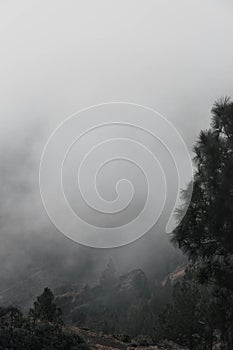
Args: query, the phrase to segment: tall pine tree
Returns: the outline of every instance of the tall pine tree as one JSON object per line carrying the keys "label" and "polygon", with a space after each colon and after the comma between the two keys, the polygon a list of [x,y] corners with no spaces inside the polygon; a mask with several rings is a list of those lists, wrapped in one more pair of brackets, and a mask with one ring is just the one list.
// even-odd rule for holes
{"label": "tall pine tree", "polygon": [[[194,278],[199,282],[207,286],[211,286],[212,294],[212,301],[207,311],[209,314],[209,323],[217,329],[221,334],[225,349],[233,349],[233,102],[228,98],[225,98],[213,104],[212,113],[211,129],[201,132],[198,140],[194,148],[195,155],[196,171],[194,178],[194,182],[192,199],[186,215],[174,233],[172,240],[176,244],[189,256],[190,262],[195,268]],[[185,199],[188,195],[189,187],[183,194]],[[183,207],[177,211],[178,216],[182,213]]]}

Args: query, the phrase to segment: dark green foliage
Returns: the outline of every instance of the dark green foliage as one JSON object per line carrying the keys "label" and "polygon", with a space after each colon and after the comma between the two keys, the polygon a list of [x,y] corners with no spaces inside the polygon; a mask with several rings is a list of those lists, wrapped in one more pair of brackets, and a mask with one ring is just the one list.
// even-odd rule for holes
{"label": "dark green foliage", "polygon": [[169,278],[168,279],[164,284],[162,284],[157,282],[154,287],[152,293],[151,297],[150,302],[151,309],[154,315],[158,315],[165,307],[168,303],[170,303],[172,296],[173,287]]}
{"label": "dark green foliage", "polygon": [[40,324],[42,325],[37,325],[33,331],[29,327],[15,328],[11,332],[8,330],[4,330],[0,329],[0,349],[3,350],[9,349],[10,350],[23,350],[27,349],[34,350],[42,350],[40,349],[49,350],[73,350],[77,349],[81,350],[88,349],[88,346],[82,341],[78,335],[70,333],[61,332],[57,332],[57,328],[55,326],[48,324]]}
{"label": "dark green foliage", "polygon": [[221,287],[233,290],[233,222],[232,218],[233,212],[233,104],[228,98],[216,103],[213,108],[212,127],[210,130],[201,132],[199,139],[194,149],[196,155],[195,160],[197,167],[194,180],[194,184],[192,200],[188,209],[187,214],[177,229],[175,230],[173,240],[183,251],[188,253],[190,259],[200,265],[200,271],[199,276],[201,281],[208,281],[213,282]]}
{"label": "dark green foliage", "polygon": [[17,308],[13,307],[3,308],[1,306],[0,311],[0,328],[2,329],[6,329],[11,330],[14,328],[19,328],[23,325],[24,321],[23,315]]}
{"label": "dark green foliage", "polygon": [[126,326],[125,326],[127,331],[130,336],[135,336],[141,334],[153,335],[153,329],[154,325],[155,317],[148,302],[144,301],[141,301],[140,303],[134,304],[128,309],[128,313],[127,317]]}
{"label": "dark green foliage", "polygon": [[[54,298],[52,293],[47,287],[43,294],[39,297],[35,303],[35,308],[30,311],[30,316],[28,317],[24,316],[16,307],[0,308],[0,350],[57,350],[85,350],[89,348],[78,335],[71,332],[65,331],[62,329],[60,321],[60,313],[53,301]],[[32,318],[32,314],[37,316]]]}
{"label": "dark green foliage", "polygon": [[182,282],[177,283],[174,288],[172,303],[167,305],[164,311],[160,315],[156,323],[155,332],[155,338],[157,341],[161,339],[168,339],[187,347],[190,349],[209,349],[214,340],[214,329],[208,321],[206,312],[209,301],[209,293],[205,289],[200,287],[198,283],[194,280],[192,278],[191,272],[187,272],[187,274]]}
{"label": "dark green foliage", "polygon": [[[216,102],[212,110],[211,129],[201,132],[197,143],[194,148],[195,154],[196,170],[194,182],[192,199],[186,215],[181,223],[174,232],[172,240],[188,255],[190,268],[188,276],[183,282],[175,288],[172,302],[161,316],[159,323],[165,327],[158,326],[160,336],[167,334],[171,339],[186,345],[193,349],[212,349],[215,334],[221,338],[223,348],[229,350],[233,349],[233,221],[233,102],[226,98]],[[184,206],[177,211],[178,215],[182,214],[186,199],[189,195],[190,187],[183,192]]]}
{"label": "dark green foliage", "polygon": [[117,334],[119,335],[115,335],[115,337],[116,339],[122,341],[120,342],[129,343],[131,342],[131,339],[129,335],[125,334]]}
{"label": "dark green foliage", "polygon": [[37,299],[34,303],[34,308],[30,309],[29,314],[32,318],[34,322],[38,321],[45,322],[61,323],[61,309],[57,307],[55,303],[54,302],[54,296],[50,289],[49,288],[45,288],[43,294],[37,298]]}
{"label": "dark green foliage", "polygon": [[153,345],[154,344],[152,338],[151,338],[147,335],[139,334],[141,335],[139,335],[133,340],[133,344],[137,345],[135,346],[144,347],[148,347]]}

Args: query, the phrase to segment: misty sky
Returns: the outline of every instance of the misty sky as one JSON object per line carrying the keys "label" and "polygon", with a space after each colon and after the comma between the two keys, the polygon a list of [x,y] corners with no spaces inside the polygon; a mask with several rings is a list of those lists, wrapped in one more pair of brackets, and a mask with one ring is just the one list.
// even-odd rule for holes
{"label": "misty sky", "polygon": [[232,78],[233,54],[232,40],[233,28],[233,5],[231,0],[192,0],[106,1],[48,0],[44,1],[24,0],[20,1],[2,0],[0,5],[1,97],[1,138],[9,142],[15,131],[19,132],[34,120],[46,123],[41,146],[57,124],[76,111],[94,104],[111,101],[131,101],[152,107],[164,115],[175,124],[190,147],[200,129],[208,125],[210,107],[214,100],[223,95],[233,95],[233,83]]}
{"label": "misty sky", "polygon": [[[200,130],[208,127],[210,119],[210,110],[214,101],[221,96],[233,96],[233,48],[232,44],[233,30],[233,0],[121,0],[117,1],[107,0],[92,1],[66,0],[1,0],[0,5],[0,94],[1,98],[0,109],[1,120],[0,137],[0,145],[3,153],[1,167],[8,169],[4,175],[4,212],[13,211],[14,220],[3,227],[10,225],[10,232],[15,231],[20,234],[33,228],[40,225],[42,218],[38,219],[38,209],[42,209],[38,188],[38,172],[40,157],[44,145],[54,128],[66,118],[81,109],[100,103],[112,101],[127,101],[151,107],[161,113],[175,125],[191,150]],[[33,197],[24,189],[17,198],[17,206],[12,210],[10,199],[15,190],[13,183],[28,182],[36,193]],[[30,220],[22,220],[30,212]],[[128,255],[122,259],[129,260]]]}

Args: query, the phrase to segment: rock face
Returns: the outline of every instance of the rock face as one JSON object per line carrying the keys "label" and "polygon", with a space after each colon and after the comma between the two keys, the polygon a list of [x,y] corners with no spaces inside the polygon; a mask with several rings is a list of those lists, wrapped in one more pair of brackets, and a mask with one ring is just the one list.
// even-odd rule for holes
{"label": "rock face", "polygon": [[168,281],[169,279],[171,283],[174,284],[183,278],[185,274],[186,265],[184,266],[178,266],[175,271],[174,271],[165,277],[162,282],[162,285],[165,285]]}
{"label": "rock face", "polygon": [[147,302],[150,296],[150,293],[148,283],[146,276],[142,270],[138,269],[123,275],[118,278],[114,274],[110,275],[105,273],[106,278],[101,278],[100,283],[92,287],[87,285],[77,292],[69,292],[56,296],[56,302],[62,309],[66,322],[80,326],[80,325],[85,326],[84,325],[96,330],[106,329],[107,331],[111,332],[112,323],[116,324],[118,322],[123,324],[128,316],[128,311],[132,305],[136,305],[142,302]]}
{"label": "rock face", "polygon": [[148,283],[145,273],[141,270],[139,269],[135,269],[127,274],[120,276],[119,280],[115,285],[115,287],[118,291],[119,295],[130,294],[131,296],[133,295],[136,297],[149,298],[150,294]]}

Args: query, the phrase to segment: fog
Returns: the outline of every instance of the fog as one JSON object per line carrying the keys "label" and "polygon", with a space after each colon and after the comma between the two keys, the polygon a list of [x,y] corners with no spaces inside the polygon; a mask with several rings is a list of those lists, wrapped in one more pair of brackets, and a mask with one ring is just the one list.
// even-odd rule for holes
{"label": "fog", "polygon": [[40,159],[45,143],[54,129],[69,116],[83,108],[110,101],[120,101],[136,103],[155,109],[171,121],[183,137],[191,154],[192,148],[200,130],[209,126],[211,104],[221,96],[233,96],[232,61],[233,5],[231,0],[190,0],[111,1],[107,0],[93,1],[24,1],[11,1],[1,1],[0,68],[1,74],[0,91],[1,101],[0,105],[1,125],[0,131],[1,161],[1,221],[0,254],[1,267],[0,278],[1,296],[20,282],[33,278],[28,283],[36,283],[58,285],[71,280],[87,282],[96,280],[111,256],[120,273],[133,268],[144,268],[149,275],[158,276],[169,267],[170,261],[182,261],[182,256],[169,245],[167,236],[163,234],[155,235],[153,230],[138,241],[128,246],[111,250],[99,250],[81,246],[64,237],[52,224],[46,214],[41,201],[38,180]]}

